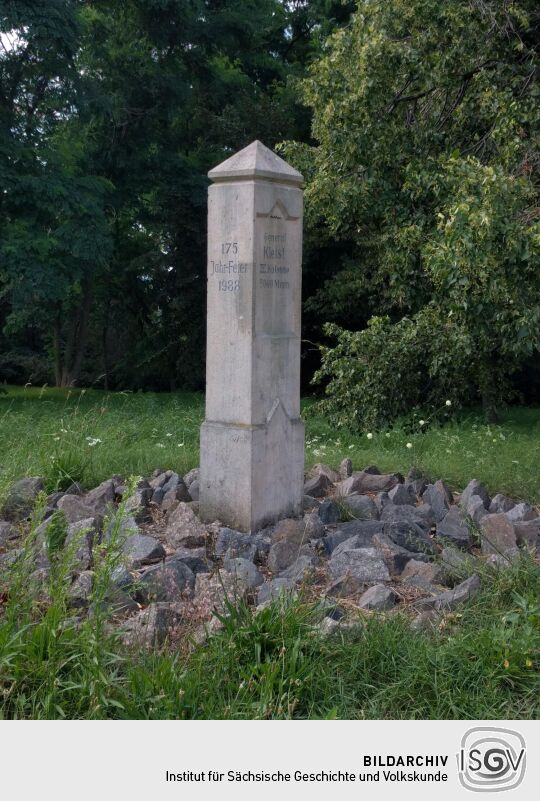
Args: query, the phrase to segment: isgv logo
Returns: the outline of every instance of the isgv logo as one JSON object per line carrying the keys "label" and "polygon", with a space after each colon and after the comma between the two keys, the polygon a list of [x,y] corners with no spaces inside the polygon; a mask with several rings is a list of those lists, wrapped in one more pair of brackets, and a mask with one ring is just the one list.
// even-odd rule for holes
{"label": "isgv logo", "polygon": [[493,727],[476,727],[468,730],[462,738],[460,751],[457,755],[459,778],[462,785],[469,790],[479,792],[494,792],[510,790],[518,786],[523,780],[526,767],[526,744],[522,735],[512,730]]}

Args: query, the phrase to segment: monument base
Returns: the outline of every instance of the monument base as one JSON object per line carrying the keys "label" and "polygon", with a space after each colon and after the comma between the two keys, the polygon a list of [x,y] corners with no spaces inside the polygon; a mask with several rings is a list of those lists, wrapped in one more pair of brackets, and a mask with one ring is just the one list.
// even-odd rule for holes
{"label": "monument base", "polygon": [[201,520],[208,522],[219,520],[233,529],[245,532],[253,532],[282,518],[299,516],[303,511],[304,425],[300,419],[290,420],[279,405],[281,413],[274,413],[265,425],[247,425],[205,421],[201,428],[201,450],[199,512]]}

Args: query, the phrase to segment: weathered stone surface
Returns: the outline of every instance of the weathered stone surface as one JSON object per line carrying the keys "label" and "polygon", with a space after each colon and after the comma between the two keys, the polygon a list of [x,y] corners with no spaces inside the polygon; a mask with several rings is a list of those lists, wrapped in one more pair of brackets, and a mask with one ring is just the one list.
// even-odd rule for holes
{"label": "weathered stone surface", "polygon": [[433,597],[422,599],[415,603],[418,608],[429,608],[438,610],[453,609],[474,598],[480,592],[480,580],[478,575],[474,574],[451,590],[442,593]]}
{"label": "weathered stone surface", "polygon": [[532,520],[537,516],[535,511],[531,505],[525,502],[514,505],[510,510],[505,513],[507,518],[511,523],[524,522]]}
{"label": "weathered stone surface", "polygon": [[467,575],[476,568],[478,561],[474,556],[462,552],[452,547],[447,547],[442,550],[440,557],[442,566],[444,570],[450,577],[457,578],[462,577]]}
{"label": "weathered stone surface", "polygon": [[410,488],[414,495],[419,498],[423,495],[428,486],[428,481],[424,478],[419,478],[411,480],[405,480],[405,486]]}
{"label": "weathered stone surface", "polygon": [[71,608],[86,608],[90,601],[93,585],[94,574],[90,571],[83,571],[75,578],[69,589],[67,594],[68,604]]}
{"label": "weathered stone surface", "polygon": [[507,512],[514,507],[517,503],[501,493],[495,495],[491,501],[489,508],[489,512],[494,513]]}
{"label": "weathered stone surface", "polygon": [[[125,508],[125,513],[134,518],[137,523],[143,523],[151,520],[151,512],[149,505],[153,492],[151,488],[143,486],[137,489],[127,500]],[[168,493],[165,493],[165,498]]]}
{"label": "weathered stone surface", "polygon": [[422,496],[422,499],[431,506],[436,522],[440,522],[446,515],[450,507],[452,501],[452,497],[448,487],[444,482],[439,480],[433,484],[429,484]]}
{"label": "weathered stone surface", "polygon": [[363,593],[358,602],[358,607],[369,610],[382,611],[390,609],[396,604],[396,594],[392,589],[382,584],[376,584]]}
{"label": "weathered stone surface", "polygon": [[384,523],[384,532],[390,539],[403,548],[418,553],[434,554],[437,551],[432,541],[423,528],[416,523],[404,520],[398,521]]}
{"label": "weathered stone surface", "polygon": [[399,484],[388,492],[389,497],[394,505],[406,505],[413,506],[415,505],[416,497],[414,491],[410,485]]}
{"label": "weathered stone surface", "polygon": [[399,546],[384,534],[376,534],[373,538],[372,542],[373,546],[378,548],[392,576],[397,576],[401,574],[408,562],[412,559],[417,561],[428,560],[428,556],[425,554],[413,552]]}
{"label": "weathered stone surface", "polygon": [[514,524],[514,528],[516,535],[517,544],[533,551],[537,548],[540,543],[540,516],[534,519],[522,522],[518,522]]}
{"label": "weathered stone surface", "polygon": [[257,598],[258,605],[265,604],[269,602],[274,601],[283,596],[294,594],[294,581],[289,578],[279,577],[264,583],[259,588]]}
{"label": "weathered stone surface", "polygon": [[190,499],[194,501],[198,501],[200,492],[200,485],[198,480],[194,480],[191,484],[188,490],[188,494]]}
{"label": "weathered stone surface", "polygon": [[299,544],[289,540],[280,540],[272,545],[268,554],[268,569],[275,575],[280,573],[291,565],[296,560],[299,555]]}
{"label": "weathered stone surface", "polygon": [[344,480],[352,475],[353,471],[353,464],[351,458],[344,458],[340,464],[339,471],[340,480]]}
{"label": "weathered stone surface", "polygon": [[315,511],[304,515],[304,522],[305,536],[307,540],[312,539],[319,539],[325,535],[325,527],[317,511]]}
{"label": "weathered stone surface", "polygon": [[301,553],[288,568],[281,573],[280,577],[290,579],[296,584],[298,584],[302,582],[312,575],[313,571],[318,565],[320,561],[315,554],[311,554]]}
{"label": "weathered stone surface", "polygon": [[84,497],[72,495],[65,495],[58,501],[57,508],[63,512],[68,522],[73,523],[95,517],[100,521],[102,520],[102,514],[96,514],[94,507],[86,504]]}
{"label": "weathered stone surface", "polygon": [[508,520],[507,514],[501,513],[496,514],[489,514],[483,517],[480,523],[482,553],[489,554],[495,553],[504,554],[509,550],[515,550],[517,546],[516,534],[513,523]]}
{"label": "weathered stone surface", "polygon": [[332,485],[332,483],[326,475],[322,474],[317,474],[306,481],[303,488],[304,495],[306,495],[317,498],[325,496],[328,492]]}
{"label": "weathered stone surface", "polygon": [[89,492],[84,497],[85,504],[93,510],[93,516],[98,517],[102,517],[111,510],[115,495],[115,483],[114,479],[108,479]]}
{"label": "weathered stone surface", "polygon": [[172,559],[149,568],[141,575],[138,587],[138,595],[144,603],[155,601],[179,601],[188,597],[192,594],[195,582],[194,574],[185,563],[179,560]]}
{"label": "weathered stone surface", "polygon": [[92,566],[93,558],[93,546],[97,531],[97,525],[95,517],[71,523],[68,527],[64,548],[73,550],[73,557],[72,568],[79,570],[87,570]]}
{"label": "weathered stone surface", "polygon": [[355,472],[348,478],[341,482],[337,485],[338,493],[343,496],[350,495],[355,492],[361,494],[389,491],[402,481],[402,477],[398,474],[379,475],[365,471]]}
{"label": "weathered stone surface", "polygon": [[[200,508],[203,521],[219,520],[237,530],[256,531],[282,517],[301,514],[304,464],[304,437],[300,411],[301,265],[303,204],[300,174],[257,141],[210,171],[208,218],[208,304],[206,418],[201,430]],[[266,269],[268,264],[280,267],[279,275]]]}
{"label": "weathered stone surface", "polygon": [[334,502],[326,499],[318,508],[318,513],[323,524],[329,524],[338,523],[341,518],[341,512],[339,506]]}
{"label": "weathered stone surface", "polygon": [[437,538],[451,543],[461,547],[467,547],[471,541],[471,534],[464,513],[459,507],[454,505],[449,510],[445,517],[437,525]]}
{"label": "weathered stone surface", "polygon": [[182,561],[191,569],[194,574],[210,572],[212,566],[212,561],[207,557],[206,548],[202,547],[198,548],[187,548],[181,547],[175,551],[173,558]]}
{"label": "weathered stone surface", "polygon": [[15,521],[27,519],[31,514],[38,494],[43,490],[43,479],[39,477],[28,477],[20,480],[13,484],[10,489],[1,511],[2,517],[9,521]]}
{"label": "weathered stone surface", "polygon": [[306,542],[309,538],[307,534],[306,525],[304,519],[285,519],[276,524],[272,537],[272,542],[286,541],[297,544],[299,546]]}
{"label": "weathered stone surface", "polygon": [[243,600],[251,590],[249,573],[230,573],[225,570],[221,570],[214,574],[199,573],[195,578],[195,587],[193,601],[194,605],[204,611],[211,611],[224,612],[227,602],[234,605]]}
{"label": "weathered stone surface", "polygon": [[370,545],[374,536],[383,533],[384,525],[381,521],[367,521],[356,520],[341,524],[337,530],[328,534],[322,539],[327,553],[332,554],[335,549],[342,543],[348,539],[355,536],[359,536],[366,545]]}
{"label": "weathered stone surface", "polygon": [[183,480],[188,489],[190,488],[191,484],[195,481],[199,481],[200,479],[199,472],[200,474],[199,468],[194,468],[184,475]]}
{"label": "weathered stone surface", "polygon": [[366,520],[370,519],[377,520],[379,516],[379,512],[375,503],[370,496],[354,494],[343,497],[343,503],[347,510],[356,518]]}
{"label": "weathered stone surface", "polygon": [[247,589],[253,589],[263,584],[264,578],[251,561],[241,558],[231,559],[226,561],[225,568],[241,585]]}
{"label": "weathered stone surface", "polygon": [[415,617],[411,624],[411,629],[418,632],[431,630],[437,628],[441,621],[442,617],[441,613],[434,609],[421,612]]}
{"label": "weathered stone surface", "polygon": [[331,483],[337,483],[340,479],[340,474],[327,465],[321,463],[317,463],[310,469],[309,474],[309,478],[314,477],[321,474],[325,475]]}
{"label": "weathered stone surface", "polygon": [[465,508],[466,513],[476,525],[479,525],[481,519],[488,513],[485,506],[485,503],[481,496],[477,495],[472,495]]}
{"label": "weathered stone surface", "polygon": [[135,569],[155,562],[164,559],[166,555],[165,550],[160,542],[153,537],[139,534],[128,536],[121,547],[128,566]]}
{"label": "weathered stone surface", "polygon": [[359,586],[384,581],[389,581],[390,577],[388,569],[378,550],[374,548],[362,548],[353,550],[348,550],[330,559],[328,563],[328,569],[330,577],[335,580],[346,576],[356,580]]}
{"label": "weathered stone surface", "polygon": [[444,578],[444,570],[437,564],[430,562],[423,562],[412,559],[407,563],[400,577],[404,580],[415,576],[419,576],[431,583],[440,583]]}
{"label": "weathered stone surface", "polygon": [[478,479],[472,479],[462,493],[459,501],[461,506],[465,509],[467,509],[470,499],[474,496],[479,496],[482,500],[484,506],[488,511],[491,501],[491,499],[484,485]]}
{"label": "weathered stone surface", "polygon": [[179,547],[199,547],[205,545],[207,536],[206,527],[196,517],[191,505],[180,501],[169,517],[165,531],[165,541],[168,547],[175,549]]}
{"label": "weathered stone surface", "polygon": [[161,603],[153,603],[123,624],[120,630],[121,638],[125,645],[150,648],[162,645],[168,637],[173,636],[180,626],[187,618],[186,608],[180,603]]}
{"label": "weathered stone surface", "polygon": [[418,506],[400,505],[399,507],[391,503],[384,506],[380,515],[381,520],[385,522],[399,522],[404,521],[414,523],[419,526],[427,532],[435,524],[435,518],[431,506],[425,503]]}
{"label": "weathered stone surface", "polygon": [[17,530],[10,522],[6,521],[0,521],[0,548],[4,547],[10,541],[17,538],[19,534]]}

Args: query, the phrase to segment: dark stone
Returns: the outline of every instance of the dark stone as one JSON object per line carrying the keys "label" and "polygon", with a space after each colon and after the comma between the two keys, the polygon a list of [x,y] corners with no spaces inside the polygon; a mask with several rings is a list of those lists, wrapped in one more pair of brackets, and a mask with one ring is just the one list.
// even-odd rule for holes
{"label": "dark stone", "polygon": [[438,610],[453,609],[474,598],[480,592],[480,580],[478,575],[474,574],[451,590],[442,593],[430,598],[426,598],[422,599],[416,603],[417,607],[425,609],[434,609]]}
{"label": "dark stone", "polygon": [[389,504],[384,507],[381,513],[381,521],[388,522],[407,522],[414,523],[419,526],[425,531],[429,531],[435,522],[435,518],[432,507],[425,503],[419,506],[413,506],[405,505],[397,506],[393,504]]}
{"label": "dark stone", "polygon": [[389,491],[388,495],[393,504],[398,505],[402,505],[415,506],[416,496],[410,485],[400,484]]}
{"label": "dark stone", "polygon": [[43,489],[43,479],[40,477],[28,477],[15,482],[10,489],[1,511],[2,517],[9,521],[17,521],[27,519],[31,515],[37,496]]}
{"label": "dark stone", "polygon": [[371,544],[372,540],[375,535],[383,532],[384,524],[379,521],[365,521],[355,520],[343,524],[335,531],[330,533],[322,539],[327,553],[332,554],[336,547],[346,540],[352,537],[357,536],[361,537],[367,546]]}
{"label": "dark stone", "polygon": [[402,521],[386,522],[384,525],[384,533],[395,543],[405,549],[419,553],[432,554],[436,552],[436,548],[430,538],[418,524],[404,520]]}
{"label": "dark stone", "polygon": [[274,601],[283,596],[292,595],[294,594],[294,580],[287,578],[279,577],[272,580],[264,582],[259,588],[257,598],[258,605],[265,604],[271,601]]}
{"label": "dark stone", "polygon": [[338,523],[341,518],[341,512],[339,507],[334,501],[326,500],[318,507],[318,513],[321,520],[324,524],[329,524]]}
{"label": "dark stone", "polygon": [[442,481],[438,481],[434,484],[430,484],[422,495],[422,499],[431,506],[436,522],[440,522],[446,515],[452,501],[452,496],[446,484]]}
{"label": "dark stone", "polygon": [[166,553],[161,542],[153,537],[139,534],[135,534],[128,537],[124,542],[122,546],[122,551],[125,555],[128,566],[135,569],[155,562],[165,558]]}
{"label": "dark stone", "polygon": [[353,494],[343,498],[343,504],[352,515],[358,519],[363,520],[377,520],[379,517],[379,513],[376,504],[370,496]]}
{"label": "dark stone", "polygon": [[316,498],[325,496],[332,485],[332,483],[325,474],[321,473],[307,480],[304,485],[304,494]]}
{"label": "dark stone", "polygon": [[367,610],[382,611],[390,609],[396,604],[396,594],[392,589],[382,584],[376,584],[363,593],[358,602],[359,607]]}
{"label": "dark stone", "polygon": [[488,511],[491,501],[490,496],[482,483],[476,479],[472,479],[462,493],[459,502],[462,507],[466,510],[470,499],[474,496],[479,496],[482,500],[484,506]]}
{"label": "dark stone", "polygon": [[202,573],[206,573],[210,571],[212,567],[212,563],[207,556],[206,551],[204,547],[190,549],[181,547],[175,553],[173,558],[182,561],[191,569],[194,574]]}
{"label": "dark stone", "polygon": [[262,575],[251,561],[240,558],[225,560],[224,566],[227,571],[231,574],[247,589],[253,589],[259,586],[263,583],[264,579]]}
{"label": "dark stone", "polygon": [[466,548],[472,542],[471,534],[463,512],[458,506],[452,506],[443,520],[437,524],[437,537],[460,547]]}
{"label": "dark stone", "polygon": [[145,604],[151,601],[179,601],[192,594],[196,577],[185,563],[179,560],[171,559],[171,560],[149,568],[144,572],[140,578],[137,594]]}
{"label": "dark stone", "polygon": [[344,551],[340,554],[331,558],[328,563],[329,575],[335,580],[345,577],[349,578],[357,583],[359,588],[364,585],[390,580],[388,569],[378,549],[365,547],[358,549]]}

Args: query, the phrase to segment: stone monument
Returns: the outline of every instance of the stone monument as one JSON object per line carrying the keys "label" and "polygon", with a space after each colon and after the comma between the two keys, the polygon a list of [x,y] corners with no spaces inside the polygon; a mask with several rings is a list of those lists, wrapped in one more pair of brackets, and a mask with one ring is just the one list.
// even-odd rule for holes
{"label": "stone monument", "polygon": [[205,421],[201,427],[200,514],[204,521],[218,520],[235,529],[250,533],[283,517],[301,515],[303,502],[304,426],[300,419],[301,264],[303,200],[302,175],[257,140],[209,171],[208,234],[206,403]]}

